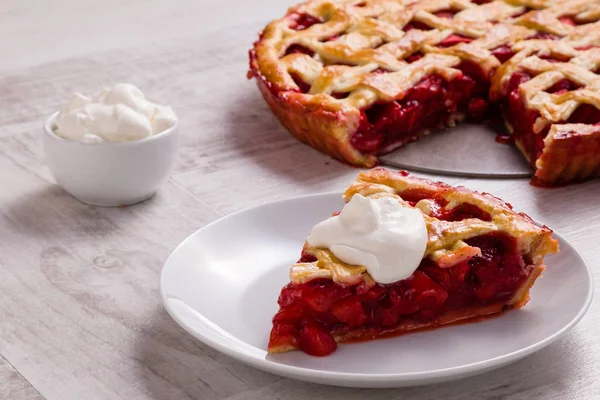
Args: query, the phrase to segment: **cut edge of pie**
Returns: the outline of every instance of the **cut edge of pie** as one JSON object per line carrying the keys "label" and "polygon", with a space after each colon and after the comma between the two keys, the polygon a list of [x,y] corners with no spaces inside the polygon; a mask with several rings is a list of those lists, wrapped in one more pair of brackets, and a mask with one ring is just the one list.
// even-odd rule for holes
{"label": "cut edge of pie", "polygon": [[[520,150],[535,169],[535,182],[547,186],[583,180],[600,175],[600,134],[587,132],[591,126],[600,126],[600,4],[597,0],[565,0],[546,2],[488,0],[454,3],[441,0],[406,1],[386,0],[311,0],[290,8],[285,16],[268,24],[250,52],[250,77],[255,77],[260,91],[275,115],[294,137],[328,155],[354,165],[372,167],[378,163],[378,157],[419,138],[432,130],[454,125],[467,117],[479,119],[492,107],[501,106],[509,132]],[[552,129],[563,130],[562,125],[573,125],[570,132],[554,142],[549,134]],[[515,90],[515,101],[508,101]],[[527,124],[517,123],[521,119],[527,120]],[[522,82],[515,78],[527,76]]]}
{"label": "cut edge of pie", "polygon": [[420,265],[411,277],[391,284],[377,284],[370,276],[364,267],[346,264],[334,256],[328,249],[312,248],[305,243],[300,260],[290,269],[290,283],[282,289],[278,302],[280,309],[274,317],[267,352],[274,353],[300,349],[311,355],[324,356],[336,351],[337,343],[368,340],[426,328],[431,328],[498,313],[507,309],[523,307],[529,299],[529,290],[545,268],[543,261],[545,254],[558,252],[558,242],[552,238],[552,230],[545,226],[537,226],[526,214],[515,212],[510,205],[491,195],[411,176],[407,173],[376,169],[360,174],[343,196],[347,203],[356,193],[371,198],[393,197],[407,206],[419,209],[425,217],[429,237],[426,252]]}

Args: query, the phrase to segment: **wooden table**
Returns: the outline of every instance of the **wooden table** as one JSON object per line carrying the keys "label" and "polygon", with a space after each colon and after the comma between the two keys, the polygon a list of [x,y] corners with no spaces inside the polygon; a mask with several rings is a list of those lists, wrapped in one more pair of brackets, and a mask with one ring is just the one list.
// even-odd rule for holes
{"label": "wooden table", "polygon": [[[596,300],[580,324],[552,346],[518,363],[471,379],[429,387],[389,390],[360,390],[328,387],[285,379],[247,367],[203,345],[178,328],[162,308],[157,291],[158,274],[168,254],[184,238],[207,223],[233,211],[282,198],[344,188],[359,171],[332,160],[290,138],[269,111],[252,82],[246,81],[247,51],[262,26],[270,19],[279,16],[296,0],[220,1],[114,0],[3,0],[0,5],[0,300],[0,399],[96,400],[101,399],[245,399],[479,399],[600,399],[600,306]],[[95,208],[81,204],[56,186],[44,164],[40,142],[42,121],[62,104],[72,90],[87,91],[118,81],[134,82],[152,98],[172,105],[179,115],[183,137],[179,162],[171,179],[154,198],[142,204],[125,208]],[[527,181],[444,179],[496,194],[562,233],[580,249],[594,269],[600,262],[600,181],[551,190],[532,188]]]}

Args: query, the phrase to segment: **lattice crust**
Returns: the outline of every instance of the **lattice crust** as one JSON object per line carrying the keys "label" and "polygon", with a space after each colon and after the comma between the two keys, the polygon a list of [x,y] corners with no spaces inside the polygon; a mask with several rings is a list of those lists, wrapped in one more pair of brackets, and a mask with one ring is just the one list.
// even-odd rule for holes
{"label": "lattice crust", "polygon": [[[334,157],[359,165],[372,166],[377,162],[376,155],[389,151],[395,146],[382,148],[374,152],[361,152],[350,144],[352,135],[358,130],[363,112],[375,104],[402,100],[409,90],[428,75],[436,75],[448,81],[462,76],[465,65],[472,64],[481,70],[483,78],[491,84],[489,99],[496,102],[507,96],[507,85],[514,72],[523,71],[535,77],[519,86],[519,91],[527,107],[540,113],[535,126],[536,132],[546,132],[554,123],[565,123],[579,105],[588,104],[600,109],[600,86],[597,73],[600,67],[600,33],[600,0],[498,0],[490,2],[459,0],[311,0],[290,9],[285,17],[274,21],[266,27],[251,53],[251,72],[257,79],[263,95],[273,111],[290,132],[300,140]],[[568,79],[580,87],[566,93],[552,94],[544,91],[562,79]],[[461,109],[444,121],[449,125],[462,118]],[[497,49],[502,49],[513,56],[502,64]],[[561,160],[558,168],[564,168],[569,160]],[[302,50],[290,52],[294,47]],[[449,45],[443,45],[452,38]]]}
{"label": "lattice crust", "polygon": [[[527,108],[539,111],[541,115],[535,125],[535,132],[541,132],[549,123],[566,121],[580,104],[590,104],[600,110],[600,76],[592,71],[600,70],[600,48],[593,48],[585,50],[576,50],[562,42],[550,41],[531,41],[517,45],[514,49],[519,52],[512,58],[494,78],[494,85],[492,90],[501,90],[512,74],[518,71],[525,71],[536,76],[519,86],[520,97],[524,99]],[[577,89],[559,94],[552,94],[545,91],[563,79],[568,79],[581,87]],[[539,57],[546,55],[552,55],[560,57],[573,57],[567,62],[548,61]],[[600,44],[600,23],[592,24],[597,28],[594,32]]]}
{"label": "lattice crust", "polygon": [[[503,45],[516,46],[517,52],[523,47],[527,55],[534,53],[535,46],[544,46],[550,51],[575,55],[579,52],[575,48],[600,44],[600,24],[571,25],[561,21],[561,17],[568,16],[580,22],[593,21],[599,18],[600,1],[581,0],[559,1],[496,1],[480,5],[464,0],[449,1],[441,0],[409,1],[383,0],[376,1],[344,0],[313,0],[290,9],[287,16],[268,25],[256,47],[259,71],[270,82],[285,90],[300,90],[293,76],[300,78],[311,87],[307,94],[295,93],[299,97],[312,98],[328,109],[365,108],[377,101],[399,100],[406,91],[427,75],[436,74],[450,80],[462,73],[455,67],[464,61],[474,62],[488,75],[500,66],[500,61],[489,51]],[[303,30],[295,30],[290,28],[301,15],[310,15],[322,21]],[[453,34],[473,39],[470,43],[460,43],[448,48],[434,47]],[[539,32],[565,36],[559,41],[523,40]],[[296,44],[315,53],[313,56],[301,53],[285,54],[287,49]],[[430,30],[413,29],[407,32],[402,30],[407,24],[418,22],[434,28]],[[454,18],[441,18],[433,14],[445,10],[455,10]],[[424,53],[424,57],[411,64],[403,60],[417,52]],[[508,68],[499,81],[503,82],[518,64],[514,68]],[[528,7],[545,9],[526,12]],[[523,53],[521,62],[529,58]],[[388,72],[381,75],[380,69]]]}
{"label": "lattice crust", "polygon": [[[428,257],[443,267],[449,267],[480,254],[480,249],[466,245],[465,240],[492,232],[502,232],[516,238],[518,251],[536,267],[540,267],[546,254],[558,251],[558,242],[551,237],[552,232],[548,227],[537,227],[527,215],[513,211],[510,205],[489,194],[471,191],[463,187],[454,187],[444,184],[381,169],[377,169],[360,173],[357,179],[344,193],[344,199],[347,203],[357,193],[367,197],[376,198],[385,196],[394,198],[407,207],[413,207],[401,197],[406,191],[424,193],[427,197],[417,202],[414,206],[422,212],[425,218],[429,237],[424,257]],[[292,282],[300,283],[317,278],[329,278],[345,284],[355,283],[361,279],[370,279],[364,267],[348,265],[335,257],[329,250],[313,248],[306,245],[304,251],[316,257],[317,261],[310,263],[298,263],[293,266],[290,274]],[[486,221],[476,218],[469,218],[458,221],[444,221],[431,216],[433,209],[437,206],[433,199],[443,199],[447,203],[440,211],[448,211],[466,204],[477,207],[491,216],[491,221]]]}

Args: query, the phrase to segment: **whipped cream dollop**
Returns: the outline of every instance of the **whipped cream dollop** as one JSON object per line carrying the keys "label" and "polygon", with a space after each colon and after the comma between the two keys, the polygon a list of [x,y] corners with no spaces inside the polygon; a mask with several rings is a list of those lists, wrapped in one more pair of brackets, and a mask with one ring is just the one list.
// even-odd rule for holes
{"label": "whipped cream dollop", "polygon": [[328,249],[343,262],[354,265],[362,265],[376,282],[384,284],[391,283],[410,277],[418,267],[423,257],[428,241],[428,234],[424,217],[420,211],[403,205],[397,199],[386,197],[374,199],[355,194],[338,215],[330,218],[314,226],[306,241],[310,246]]}
{"label": "whipped cream dollop", "polygon": [[119,142],[134,141],[158,134],[176,124],[178,118],[170,107],[156,104],[146,100],[144,94],[133,84],[122,83],[109,87],[104,87],[92,96],[86,96],[76,92],[58,114],[56,122],[55,133],[65,139],[88,143]]}

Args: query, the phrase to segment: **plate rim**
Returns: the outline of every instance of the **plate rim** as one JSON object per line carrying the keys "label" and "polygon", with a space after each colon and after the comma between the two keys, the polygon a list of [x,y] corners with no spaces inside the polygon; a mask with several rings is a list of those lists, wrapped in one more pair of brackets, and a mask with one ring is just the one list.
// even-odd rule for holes
{"label": "plate rim", "polygon": [[[349,381],[379,384],[383,383],[387,384],[407,382],[417,382],[416,384],[424,384],[430,380],[438,379],[446,381],[456,377],[466,377],[498,368],[528,356],[553,343],[571,329],[581,320],[588,310],[593,299],[594,287],[594,281],[590,266],[577,247],[554,229],[553,234],[562,242],[567,243],[581,260],[587,274],[588,286],[585,302],[574,317],[558,331],[538,342],[518,350],[492,358],[468,364],[419,372],[395,373],[378,373],[374,374],[351,372],[343,372],[320,370],[273,362],[255,354],[243,351],[226,345],[210,337],[199,334],[191,327],[186,324],[170,306],[164,287],[164,282],[167,268],[174,255],[190,242],[200,232],[209,228],[213,225],[234,217],[240,214],[288,202],[320,197],[329,197],[338,196],[341,200],[341,192],[335,191],[326,192],[289,197],[245,208],[212,221],[193,232],[173,249],[163,264],[159,278],[159,293],[163,307],[175,322],[189,334],[206,345],[228,356],[264,371],[293,378],[303,378],[312,382],[326,382],[332,384],[344,385]],[[266,350],[260,349],[237,338],[258,351],[262,350],[267,354]],[[533,221],[538,225],[542,225],[538,220]],[[398,387],[398,385],[393,385],[388,387]]]}

